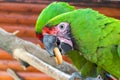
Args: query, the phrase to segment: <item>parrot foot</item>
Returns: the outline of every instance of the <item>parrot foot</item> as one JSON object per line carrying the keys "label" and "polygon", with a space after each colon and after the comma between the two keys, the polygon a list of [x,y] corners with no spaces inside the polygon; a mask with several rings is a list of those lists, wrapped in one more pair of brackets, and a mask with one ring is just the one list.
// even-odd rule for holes
{"label": "parrot foot", "polygon": [[72,74],[69,80],[83,80],[81,74],[79,72],[76,72],[72,73]]}
{"label": "parrot foot", "polygon": [[99,75],[96,77],[89,77],[82,80],[103,80],[101,76]]}
{"label": "parrot foot", "polygon": [[91,77],[83,78],[81,74],[78,72],[74,72],[76,73],[73,73],[69,80],[103,80],[101,76],[99,75],[96,77],[95,78]]}

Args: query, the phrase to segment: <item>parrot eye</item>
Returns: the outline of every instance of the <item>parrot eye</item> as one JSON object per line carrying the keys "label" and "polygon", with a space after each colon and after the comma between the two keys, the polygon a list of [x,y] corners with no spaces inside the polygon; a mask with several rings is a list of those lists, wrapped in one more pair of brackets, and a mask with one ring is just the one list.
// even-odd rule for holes
{"label": "parrot eye", "polygon": [[64,29],[65,25],[63,24],[59,25],[60,30],[61,29]]}
{"label": "parrot eye", "polygon": [[60,33],[61,31],[62,35],[65,31],[65,34],[68,28],[69,28],[69,24],[67,22],[63,22],[59,24],[55,27],[59,30]]}

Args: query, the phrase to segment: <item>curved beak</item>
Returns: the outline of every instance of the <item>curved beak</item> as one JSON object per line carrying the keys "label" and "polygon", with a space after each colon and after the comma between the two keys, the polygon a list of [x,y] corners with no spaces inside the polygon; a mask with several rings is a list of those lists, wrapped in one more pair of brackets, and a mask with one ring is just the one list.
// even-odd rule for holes
{"label": "curved beak", "polygon": [[44,45],[46,50],[47,50],[51,57],[55,56],[54,51],[53,52],[54,48],[58,45],[56,45],[57,37],[56,36],[45,34],[47,35],[44,35],[43,39],[43,43]]}
{"label": "curved beak", "polygon": [[57,37],[57,36],[47,34],[45,35],[44,35],[43,39],[43,43],[45,47],[45,48],[49,53],[51,57],[54,56],[55,56],[54,49],[56,46],[58,48],[61,53],[61,55],[66,53],[70,51],[71,49],[72,51],[72,46],[64,42],[61,42]]}
{"label": "curved beak", "polygon": [[58,64],[62,64],[62,54],[64,54],[69,51],[73,49],[72,48],[70,45],[63,42],[60,42],[60,41],[57,37],[53,35],[45,34],[43,37],[43,43],[45,47],[46,51],[47,50],[51,57],[55,57],[56,63]]}

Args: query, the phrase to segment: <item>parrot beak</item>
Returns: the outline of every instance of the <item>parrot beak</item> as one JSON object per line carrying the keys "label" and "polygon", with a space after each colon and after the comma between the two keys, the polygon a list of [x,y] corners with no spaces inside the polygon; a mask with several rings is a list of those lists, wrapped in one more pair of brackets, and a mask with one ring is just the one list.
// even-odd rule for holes
{"label": "parrot beak", "polygon": [[72,47],[66,43],[62,42],[59,41],[57,37],[53,35],[45,34],[43,38],[43,42],[46,50],[47,50],[51,57],[55,57],[56,63],[58,64],[62,64],[62,55],[71,50],[72,50]]}
{"label": "parrot beak", "polygon": [[46,50],[47,50],[51,57],[55,56],[54,51],[53,51],[56,46],[57,37],[52,35],[46,35],[48,34],[44,35],[43,40],[44,45]]}
{"label": "parrot beak", "polygon": [[55,60],[57,64],[62,64],[62,57],[61,53],[57,47],[55,46],[57,46],[56,41],[57,41],[57,37],[52,35],[44,35],[43,40],[44,45],[46,49],[50,55],[51,57],[55,57]]}

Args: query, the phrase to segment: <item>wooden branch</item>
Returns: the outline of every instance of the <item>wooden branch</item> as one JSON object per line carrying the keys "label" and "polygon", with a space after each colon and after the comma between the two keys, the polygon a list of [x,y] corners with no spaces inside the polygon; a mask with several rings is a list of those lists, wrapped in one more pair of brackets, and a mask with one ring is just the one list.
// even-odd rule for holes
{"label": "wooden branch", "polygon": [[12,34],[7,32],[2,29],[0,29],[0,48],[1,48],[8,52],[12,55],[13,55],[18,58],[28,63],[36,68],[41,71],[54,78],[54,79],[61,80],[67,80],[71,77],[70,76],[72,73],[77,71],[75,67],[74,67],[70,64],[64,61],[62,64],[63,65],[57,65],[55,62],[54,58],[50,57],[48,53],[46,53],[48,52],[44,50],[32,43],[21,39]]}
{"label": "wooden branch", "polygon": [[70,75],[68,75],[60,71],[49,65],[41,60],[34,56],[22,49],[15,49],[13,55],[18,58],[18,57],[23,60],[27,62],[31,65],[38,69],[39,70],[46,73],[48,75],[56,79],[63,80],[68,80],[70,77]]}

